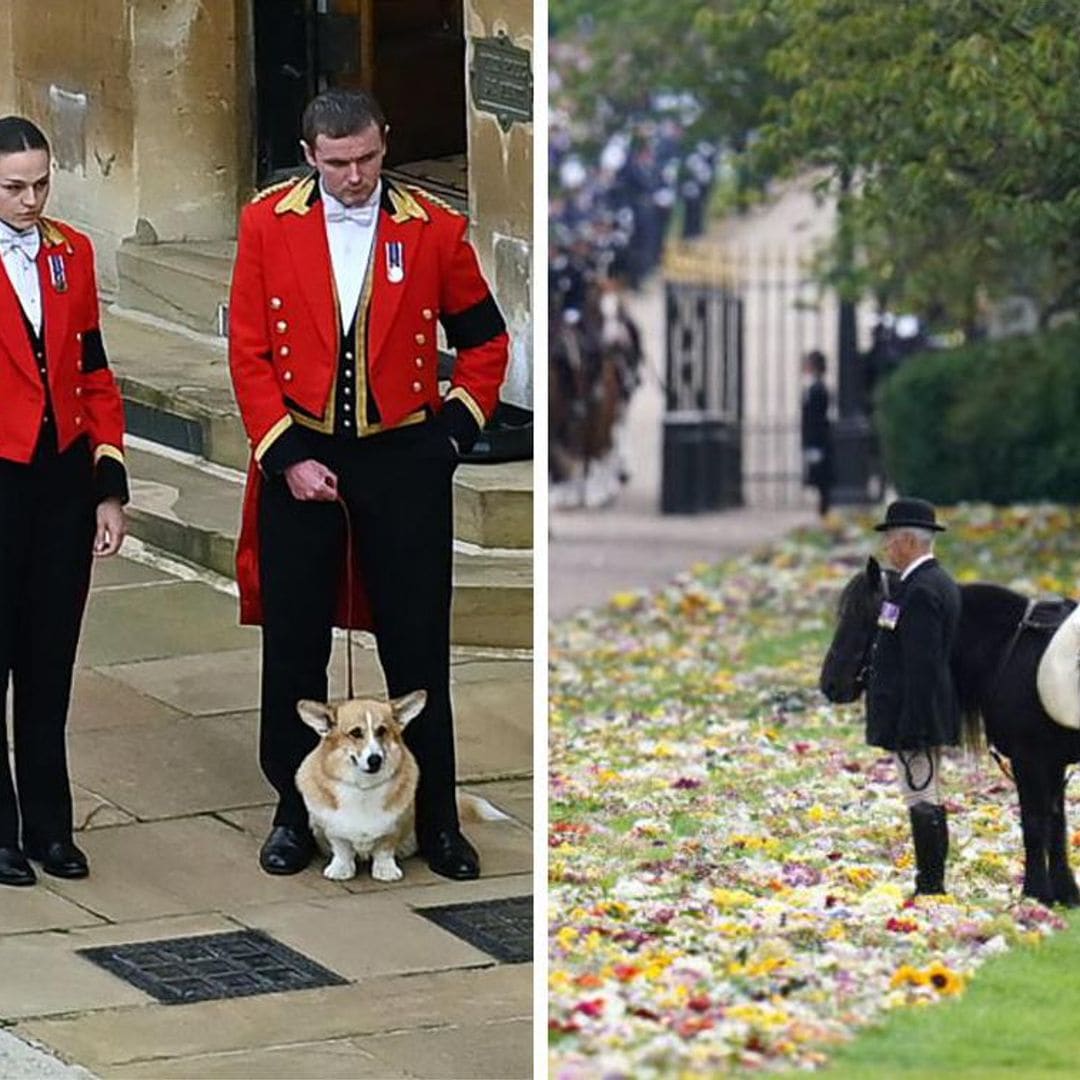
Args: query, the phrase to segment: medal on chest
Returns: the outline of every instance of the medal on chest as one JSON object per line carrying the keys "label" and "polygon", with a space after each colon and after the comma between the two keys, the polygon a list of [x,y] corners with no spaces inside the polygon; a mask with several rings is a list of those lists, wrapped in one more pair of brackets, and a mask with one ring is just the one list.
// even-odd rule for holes
{"label": "medal on chest", "polygon": [[892,630],[896,628],[901,612],[900,607],[896,604],[889,601],[883,601],[878,618],[877,625],[882,628]]}
{"label": "medal on chest", "polygon": [[55,291],[59,293],[67,292],[68,286],[64,261],[62,254],[57,253],[48,255],[48,261],[51,283]]}
{"label": "medal on chest", "polygon": [[393,284],[401,283],[404,278],[404,244],[400,241],[388,241],[385,246],[386,258],[386,271],[388,281]]}

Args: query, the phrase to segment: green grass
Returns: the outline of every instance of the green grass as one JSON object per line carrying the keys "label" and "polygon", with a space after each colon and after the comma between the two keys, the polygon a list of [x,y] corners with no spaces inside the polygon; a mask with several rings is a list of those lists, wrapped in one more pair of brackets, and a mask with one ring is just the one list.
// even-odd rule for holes
{"label": "green grass", "polygon": [[943,1080],[980,1080],[1006,1076],[1020,1080],[1080,1076],[1080,920],[1074,920],[1067,931],[1051,936],[1038,946],[1019,947],[982,965],[962,998],[931,1007],[903,1009],[891,1013],[884,1024],[873,1027],[835,1054],[832,1065],[818,1074],[827,1080]]}

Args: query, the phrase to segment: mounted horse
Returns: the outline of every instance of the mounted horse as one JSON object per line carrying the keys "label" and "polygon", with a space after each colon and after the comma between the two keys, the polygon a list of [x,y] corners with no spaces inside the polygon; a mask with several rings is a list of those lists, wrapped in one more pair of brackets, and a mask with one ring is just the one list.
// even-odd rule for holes
{"label": "mounted horse", "polygon": [[[1068,861],[1068,840],[1064,800],[1067,765],[1080,761],[1080,731],[1054,722],[1044,707],[1037,688],[1037,673],[1053,634],[1077,605],[1069,601],[1033,602],[1008,589],[990,584],[961,585],[961,617],[950,664],[964,716],[965,742],[976,746],[983,736],[996,751],[1009,759],[1019,795],[1024,851],[1023,894],[1043,902],[1080,906],[1080,893]],[[820,688],[832,703],[854,702],[865,690],[881,606],[897,588],[898,574],[881,568],[872,557],[865,568],[848,582],[840,598],[836,630],[821,671]],[[1079,679],[1074,662],[1071,678]]]}
{"label": "mounted horse", "polygon": [[[615,283],[608,277],[604,266],[578,252],[560,253],[553,262],[549,294],[549,473],[554,484],[578,480],[580,504],[608,501],[624,476],[617,448],[618,433],[631,393],[636,386],[641,355],[639,333],[622,306]],[[589,498],[590,473],[600,484],[600,498]]]}

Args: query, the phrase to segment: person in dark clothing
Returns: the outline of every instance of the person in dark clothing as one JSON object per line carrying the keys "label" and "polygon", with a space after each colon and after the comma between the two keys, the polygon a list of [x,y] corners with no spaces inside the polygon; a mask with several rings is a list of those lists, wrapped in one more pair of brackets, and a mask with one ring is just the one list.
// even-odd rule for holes
{"label": "person in dark clothing", "polygon": [[803,363],[803,371],[806,382],[802,401],[801,434],[804,485],[817,489],[819,497],[819,514],[823,518],[828,514],[831,503],[831,490],[834,480],[831,429],[829,417],[829,392],[824,381],[826,363],[824,355],[817,349],[807,354]]}
{"label": "person in dark clothing", "polygon": [[960,706],[949,663],[962,608],[958,586],[933,556],[934,534],[943,530],[930,504],[918,498],[901,498],[888,505],[885,520],[874,527],[884,533],[884,554],[900,574],[899,586],[882,605],[871,655],[867,695],[866,742],[895,754],[901,791],[909,810],[916,860],[916,894],[943,894],[948,845],[948,830],[940,780],[942,748],[960,742]]}

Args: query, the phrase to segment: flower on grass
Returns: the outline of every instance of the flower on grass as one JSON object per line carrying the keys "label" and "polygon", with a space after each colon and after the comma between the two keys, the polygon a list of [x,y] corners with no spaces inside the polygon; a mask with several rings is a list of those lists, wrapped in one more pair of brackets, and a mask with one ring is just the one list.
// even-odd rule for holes
{"label": "flower on grass", "polygon": [[925,971],[928,984],[933,986],[938,993],[944,996],[952,996],[961,994],[964,990],[966,981],[963,975],[951,969],[939,961],[935,961]]}

